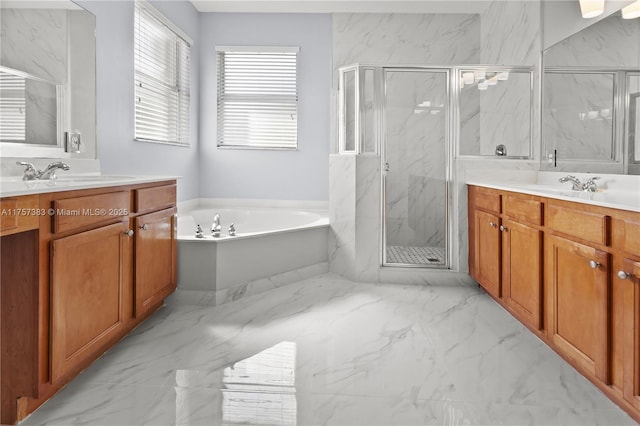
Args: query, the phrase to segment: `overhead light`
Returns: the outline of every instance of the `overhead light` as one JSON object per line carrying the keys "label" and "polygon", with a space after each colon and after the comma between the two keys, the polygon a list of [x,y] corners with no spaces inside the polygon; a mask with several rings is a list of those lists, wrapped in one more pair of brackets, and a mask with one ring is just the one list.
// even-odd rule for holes
{"label": "overhead light", "polygon": [[579,0],[582,16],[584,18],[592,18],[596,17],[600,15],[604,12],[604,0]]}
{"label": "overhead light", "polygon": [[504,81],[508,80],[509,76],[509,72],[499,72],[497,75],[497,80]]}
{"label": "overhead light", "polygon": [[462,75],[463,82],[466,84],[473,84],[474,82],[474,73],[472,72],[464,72]]}
{"label": "overhead light", "polygon": [[627,6],[622,9],[622,18],[625,19],[630,19],[639,18],[640,16],[640,0],[638,0],[633,3]]}

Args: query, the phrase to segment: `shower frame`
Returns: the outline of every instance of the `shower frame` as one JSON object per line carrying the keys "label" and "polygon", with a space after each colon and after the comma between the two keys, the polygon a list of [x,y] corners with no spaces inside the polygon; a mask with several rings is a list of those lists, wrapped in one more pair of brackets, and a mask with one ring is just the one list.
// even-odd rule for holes
{"label": "shower frame", "polygon": [[[459,222],[454,216],[459,196],[455,178],[456,170],[454,160],[458,158],[473,159],[493,158],[479,155],[461,155],[459,151],[460,143],[460,95],[461,87],[460,80],[464,71],[509,72],[530,73],[530,140],[528,156],[504,157],[511,159],[533,159],[534,113],[534,87],[535,75],[533,66],[488,65],[385,65],[365,63],[356,63],[338,68],[339,83],[338,106],[338,153],[371,156],[380,156],[380,214],[381,224],[379,237],[379,263],[382,268],[459,269],[459,258],[455,253],[458,248],[454,235],[458,229]],[[386,86],[385,73],[390,70],[425,71],[446,73],[446,104],[444,109],[447,114],[447,123],[445,127],[445,145],[446,157],[444,177],[446,182],[445,189],[445,262],[441,265],[425,264],[387,263],[386,230],[386,211],[385,171],[387,139],[386,134],[387,126],[384,114],[386,106]],[[355,71],[355,86],[357,90],[355,98],[355,140],[353,149],[346,149],[346,133],[344,76],[347,71]],[[365,95],[364,81],[366,70],[373,71],[373,105],[372,110],[374,127],[370,129],[374,141],[372,150],[367,150],[364,138],[363,119],[366,105],[361,101]]]}

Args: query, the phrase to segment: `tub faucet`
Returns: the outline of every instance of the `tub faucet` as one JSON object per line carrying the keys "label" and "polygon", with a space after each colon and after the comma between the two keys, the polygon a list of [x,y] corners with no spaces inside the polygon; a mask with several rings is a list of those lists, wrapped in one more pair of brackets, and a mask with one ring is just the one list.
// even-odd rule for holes
{"label": "tub faucet", "polygon": [[569,182],[573,183],[572,190],[580,191],[585,190],[585,186],[584,185],[579,179],[574,176],[570,175],[566,176],[559,179],[559,182],[563,183],[565,182]]}
{"label": "tub faucet", "polygon": [[233,223],[231,223],[228,229],[228,235],[231,236],[235,236],[236,234],[235,224]]}
{"label": "tub faucet", "polygon": [[220,237],[221,233],[220,216],[218,213],[216,213],[211,227],[211,233],[213,237]]}

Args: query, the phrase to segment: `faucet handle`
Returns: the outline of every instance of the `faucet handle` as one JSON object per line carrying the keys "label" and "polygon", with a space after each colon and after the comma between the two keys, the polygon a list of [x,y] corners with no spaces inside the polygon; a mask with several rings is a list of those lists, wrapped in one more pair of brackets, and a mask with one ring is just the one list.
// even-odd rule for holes
{"label": "faucet handle", "polygon": [[27,162],[23,161],[16,161],[16,165],[25,166],[25,168],[23,176],[23,180],[34,180],[38,178],[40,174],[40,173],[35,167],[32,163]]}

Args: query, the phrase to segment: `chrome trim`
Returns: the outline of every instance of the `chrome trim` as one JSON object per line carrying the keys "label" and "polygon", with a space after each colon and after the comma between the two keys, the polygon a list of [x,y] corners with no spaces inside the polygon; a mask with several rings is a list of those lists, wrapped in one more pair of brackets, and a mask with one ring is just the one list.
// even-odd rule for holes
{"label": "chrome trim", "polygon": [[[380,140],[382,144],[380,165],[382,174],[381,219],[381,267],[393,267],[435,269],[451,269],[451,243],[452,235],[450,199],[450,186],[452,182],[452,145],[451,141],[453,121],[451,115],[451,101],[452,83],[451,75],[454,69],[450,67],[406,66],[400,67],[382,66],[382,83],[384,95],[382,105],[382,131]],[[445,128],[445,170],[444,174],[445,184],[445,255],[444,264],[415,264],[391,263],[387,261],[386,212],[386,173],[383,165],[387,163],[388,153],[387,128],[385,116],[387,95],[387,75],[388,71],[397,72],[420,72],[444,74],[445,82],[446,121]]]}

